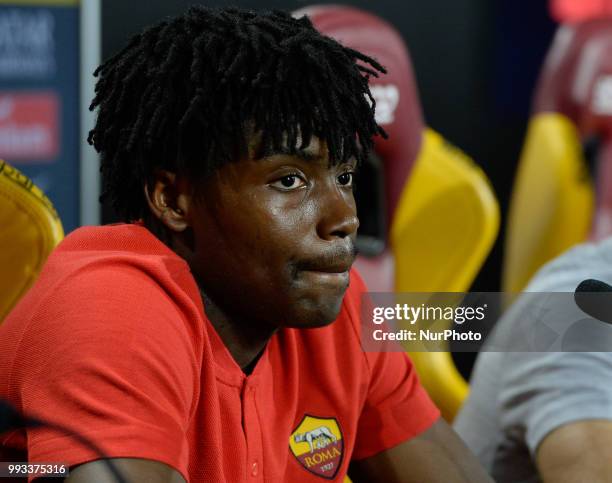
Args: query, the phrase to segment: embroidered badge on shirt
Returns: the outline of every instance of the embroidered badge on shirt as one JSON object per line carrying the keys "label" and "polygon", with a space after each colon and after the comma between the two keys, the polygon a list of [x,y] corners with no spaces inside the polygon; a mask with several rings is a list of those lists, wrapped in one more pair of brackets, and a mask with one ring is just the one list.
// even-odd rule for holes
{"label": "embroidered badge on shirt", "polygon": [[343,451],[343,440],[340,428],[335,418],[322,418],[306,415],[291,435],[289,441],[290,450],[299,462],[305,469],[318,476],[328,479],[334,479],[342,463]]}

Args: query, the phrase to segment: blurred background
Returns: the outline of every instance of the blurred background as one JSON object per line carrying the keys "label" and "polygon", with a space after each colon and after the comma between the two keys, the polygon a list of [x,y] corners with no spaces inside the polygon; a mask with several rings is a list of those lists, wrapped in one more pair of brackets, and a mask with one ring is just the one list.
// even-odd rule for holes
{"label": "blurred background", "polygon": [[[389,21],[398,29],[410,49],[426,121],[452,143],[459,146],[479,164],[490,178],[500,203],[502,214],[506,213],[511,184],[526,128],[531,96],[540,66],[555,29],[547,0],[419,0],[400,2],[389,0],[370,2],[356,0],[344,4],[362,8]],[[0,121],[0,156],[24,171],[45,191],[58,210],[67,234],[81,223],[79,186],[80,144],[86,133],[80,133],[79,78],[79,3],[67,1],[0,2],[2,18],[18,18],[12,6],[20,6],[19,12],[30,11],[34,46],[21,46],[31,55],[50,58],[54,65],[44,70],[7,73],[0,70],[0,93],[27,90],[31,96],[18,101],[39,103],[38,111],[43,123],[50,123],[50,146],[37,147],[24,139],[25,147],[11,147],[6,140],[9,121]],[[163,17],[181,12],[195,2],[184,0],[104,0],[99,7],[101,16],[101,59],[106,58],[123,46],[132,35]],[[500,286],[501,249],[502,233],[473,286],[474,291],[497,291]],[[282,0],[236,0],[231,2],[207,1],[210,6],[234,5],[252,8],[277,8],[291,10],[307,6],[309,2]],[[102,223],[116,221],[109,206],[103,206],[100,215]],[[30,97],[42,91],[43,98]],[[41,46],[42,52],[33,52],[37,45]],[[85,48],[96,49],[95,43]]]}
{"label": "blurred background", "polygon": [[[472,158],[488,177],[499,204],[501,216],[500,230],[490,252],[473,280],[471,291],[501,291],[503,245],[509,204],[516,170],[525,138],[536,81],[560,20],[571,21],[608,11],[611,2],[604,0],[380,0],[374,2],[352,0],[343,4],[363,9],[386,20],[397,29],[409,48],[426,123]],[[84,142],[94,117],[86,110],[93,93],[93,71],[98,64],[125,45],[128,39],[147,25],[183,11],[195,2],[184,0],[82,0],[0,1],[0,157],[25,173],[45,192],[57,209],[66,233],[83,224],[110,223],[118,220],[110,207],[98,205],[99,184],[95,152]],[[312,2],[283,0],[235,0],[231,2],[207,1],[208,6],[237,6],[257,9],[276,8],[290,11],[307,6]],[[463,375],[469,374],[470,362],[458,360]]]}

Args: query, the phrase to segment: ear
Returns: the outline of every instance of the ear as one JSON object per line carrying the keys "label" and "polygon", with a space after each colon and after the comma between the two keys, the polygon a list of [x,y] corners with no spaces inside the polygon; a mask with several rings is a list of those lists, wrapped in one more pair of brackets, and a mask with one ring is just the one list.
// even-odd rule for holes
{"label": "ear", "polygon": [[181,232],[190,226],[189,215],[192,199],[188,184],[183,178],[178,176],[174,173],[164,170],[157,170],[154,175],[152,181],[144,185],[144,191],[150,211],[165,226],[172,231],[177,232]]}

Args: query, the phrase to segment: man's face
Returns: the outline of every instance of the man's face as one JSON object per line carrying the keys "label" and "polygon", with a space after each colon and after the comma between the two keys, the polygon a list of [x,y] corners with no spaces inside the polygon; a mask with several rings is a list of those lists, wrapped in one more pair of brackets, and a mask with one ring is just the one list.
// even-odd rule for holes
{"label": "man's face", "polygon": [[290,327],[318,327],[332,322],[338,315],[344,294],[349,284],[349,270],[355,258],[354,243],[358,222],[352,188],[354,161],[330,167],[326,145],[314,137],[312,142],[298,154],[274,154],[255,159],[252,153],[248,159],[224,165],[197,190],[190,216],[193,232],[194,258],[190,263],[201,289],[232,318],[250,323]]}

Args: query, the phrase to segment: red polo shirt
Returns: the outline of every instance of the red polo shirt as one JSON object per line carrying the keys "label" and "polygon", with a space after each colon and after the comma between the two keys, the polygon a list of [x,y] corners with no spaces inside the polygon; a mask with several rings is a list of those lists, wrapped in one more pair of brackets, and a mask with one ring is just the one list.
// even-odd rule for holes
{"label": "red polo shirt", "polygon": [[[244,375],[205,316],[199,291],[186,263],[140,225],[80,228],[67,237],[50,257],[38,281],[0,328],[0,397],[7,398],[23,412],[70,427],[98,444],[107,457],[134,457],[160,461],[177,469],[189,482],[294,481],[342,480],[351,459],[363,459],[411,438],[428,428],[440,415],[426,395],[407,356],[399,353],[364,353],[360,347],[359,302],[365,286],[354,270],[339,318],[326,328],[302,330],[283,329],[273,336],[251,376]],[[0,441],[22,450],[23,460],[80,464],[100,457],[70,437],[42,429],[6,433]]]}

